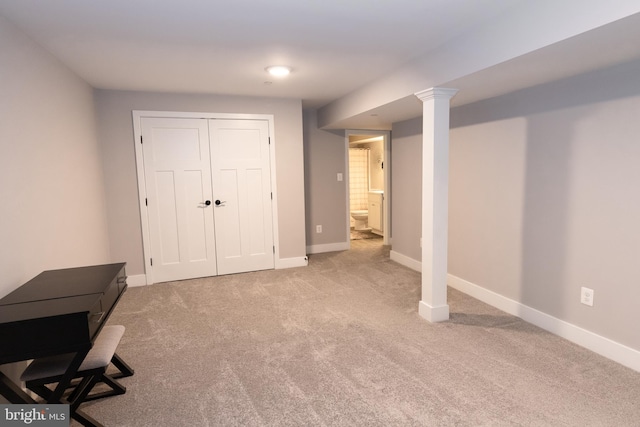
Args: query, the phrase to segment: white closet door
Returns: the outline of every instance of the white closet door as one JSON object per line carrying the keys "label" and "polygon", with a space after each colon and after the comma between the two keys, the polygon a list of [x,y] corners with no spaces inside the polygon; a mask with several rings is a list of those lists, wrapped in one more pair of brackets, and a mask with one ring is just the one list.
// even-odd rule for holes
{"label": "white closet door", "polygon": [[147,206],[153,274],[153,282],[160,282],[217,275],[217,270],[213,208],[213,204],[206,205],[212,198],[208,121],[201,119],[142,118],[141,122]]}
{"label": "white closet door", "polygon": [[209,121],[210,141],[213,182],[214,214],[216,230],[216,242],[218,274],[226,274],[274,268],[274,258],[271,196],[269,134],[268,122],[264,120],[227,120],[215,119]]}

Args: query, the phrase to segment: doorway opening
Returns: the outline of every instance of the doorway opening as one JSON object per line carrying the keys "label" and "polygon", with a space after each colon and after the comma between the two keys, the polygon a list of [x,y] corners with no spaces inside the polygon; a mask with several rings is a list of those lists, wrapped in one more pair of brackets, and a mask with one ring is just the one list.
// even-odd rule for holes
{"label": "doorway opening", "polygon": [[347,178],[346,183],[347,205],[347,240],[350,245],[353,240],[376,240],[385,246],[390,244],[390,161],[390,132],[386,131],[358,130],[348,130],[345,137]]}

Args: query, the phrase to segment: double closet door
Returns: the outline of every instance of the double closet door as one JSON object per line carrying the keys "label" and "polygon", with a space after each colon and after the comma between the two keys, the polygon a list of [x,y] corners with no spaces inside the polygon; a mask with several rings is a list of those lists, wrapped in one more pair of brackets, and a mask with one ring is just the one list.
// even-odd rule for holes
{"label": "double closet door", "polygon": [[143,118],[140,122],[146,196],[146,214],[148,219],[150,259],[154,282],[161,282],[268,269],[274,268],[274,258],[269,133],[269,121],[263,120],[166,118]]}

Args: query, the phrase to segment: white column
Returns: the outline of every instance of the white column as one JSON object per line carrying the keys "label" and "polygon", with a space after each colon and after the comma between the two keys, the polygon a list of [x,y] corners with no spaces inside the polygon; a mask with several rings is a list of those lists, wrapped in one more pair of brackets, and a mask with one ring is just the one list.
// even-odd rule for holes
{"label": "white column", "polygon": [[423,102],[423,143],[422,184],[422,299],[419,304],[419,314],[430,322],[449,320],[449,307],[447,303],[447,256],[448,234],[448,183],[449,161],[449,120],[450,100],[456,93],[457,89],[441,88],[432,88],[414,94]]}

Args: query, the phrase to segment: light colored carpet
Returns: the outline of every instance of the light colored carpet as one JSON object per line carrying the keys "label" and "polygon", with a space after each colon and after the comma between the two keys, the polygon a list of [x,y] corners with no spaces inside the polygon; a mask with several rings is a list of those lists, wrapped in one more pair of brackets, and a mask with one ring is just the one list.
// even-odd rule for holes
{"label": "light colored carpet", "polygon": [[353,230],[350,230],[350,239],[352,240],[373,239],[382,239],[383,237],[374,233],[369,230],[370,231],[365,231],[355,230],[351,229]]}
{"label": "light colored carpet", "polygon": [[417,314],[420,291],[420,275],[388,259],[389,250],[377,240],[353,241],[351,251],[312,255],[308,267],[250,273],[161,284],[128,290],[109,322],[128,328],[117,352],[137,370],[134,376],[120,380],[129,388],[126,394],[82,405],[85,411],[108,426],[640,426],[640,374],[450,289],[451,321],[430,325]]}

